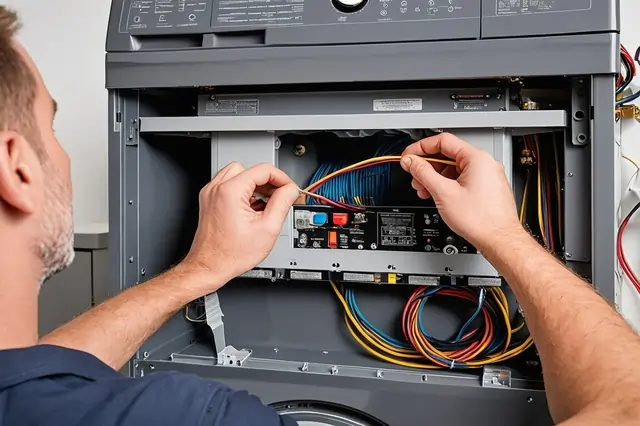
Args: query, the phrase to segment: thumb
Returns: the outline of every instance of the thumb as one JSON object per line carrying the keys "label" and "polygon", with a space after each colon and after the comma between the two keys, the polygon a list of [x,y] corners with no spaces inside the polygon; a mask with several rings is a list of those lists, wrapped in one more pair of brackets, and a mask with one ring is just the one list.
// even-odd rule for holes
{"label": "thumb", "polygon": [[405,155],[401,160],[401,165],[403,169],[411,174],[419,183],[423,185],[428,192],[437,197],[438,195],[443,193],[450,183],[450,180],[444,177],[434,169],[432,165],[423,158],[415,155]]}
{"label": "thumb", "polygon": [[288,214],[290,209],[294,203],[300,196],[300,190],[294,183],[290,183],[275,190],[271,196],[264,210],[264,216],[268,224],[266,225],[281,228]]}

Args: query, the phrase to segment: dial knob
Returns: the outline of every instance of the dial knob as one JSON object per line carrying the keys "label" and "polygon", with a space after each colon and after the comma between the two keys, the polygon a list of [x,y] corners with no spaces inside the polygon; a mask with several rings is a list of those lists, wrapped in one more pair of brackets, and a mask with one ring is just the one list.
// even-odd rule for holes
{"label": "dial knob", "polygon": [[446,245],[443,249],[443,253],[446,255],[454,255],[459,253],[458,248],[452,245]]}
{"label": "dial knob", "polygon": [[367,4],[368,0],[332,0],[333,6],[339,11],[345,13],[353,13],[362,10]]}

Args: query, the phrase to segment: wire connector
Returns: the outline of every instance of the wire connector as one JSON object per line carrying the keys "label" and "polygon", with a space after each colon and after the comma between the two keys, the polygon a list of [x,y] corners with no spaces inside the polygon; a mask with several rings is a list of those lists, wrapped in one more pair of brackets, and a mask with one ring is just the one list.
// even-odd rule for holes
{"label": "wire connector", "polygon": [[634,119],[640,122],[640,106],[634,105],[624,105],[616,109],[615,115],[616,121],[622,119]]}
{"label": "wire connector", "polygon": [[521,152],[520,163],[525,166],[532,166],[536,164],[536,160],[533,156],[532,151],[528,149],[523,149]]}

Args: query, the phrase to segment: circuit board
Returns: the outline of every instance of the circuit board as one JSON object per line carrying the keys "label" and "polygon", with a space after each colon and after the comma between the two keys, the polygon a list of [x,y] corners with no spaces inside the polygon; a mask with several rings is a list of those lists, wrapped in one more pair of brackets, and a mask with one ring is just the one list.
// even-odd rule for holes
{"label": "circuit board", "polygon": [[455,233],[444,223],[435,207],[367,207],[362,212],[345,211],[333,206],[294,206],[294,247],[298,249],[374,250],[435,253],[443,253],[447,255],[466,254],[477,254],[476,248]]}

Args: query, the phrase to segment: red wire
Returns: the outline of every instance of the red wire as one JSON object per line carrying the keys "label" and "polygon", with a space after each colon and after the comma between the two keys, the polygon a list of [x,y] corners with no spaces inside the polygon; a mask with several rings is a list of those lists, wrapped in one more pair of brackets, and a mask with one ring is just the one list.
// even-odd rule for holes
{"label": "red wire", "polygon": [[619,229],[617,237],[616,246],[616,252],[618,260],[622,269],[624,273],[629,279],[637,291],[640,293],[640,281],[637,276],[629,265],[624,252],[623,237],[624,232],[632,216],[628,216],[622,223]]}

